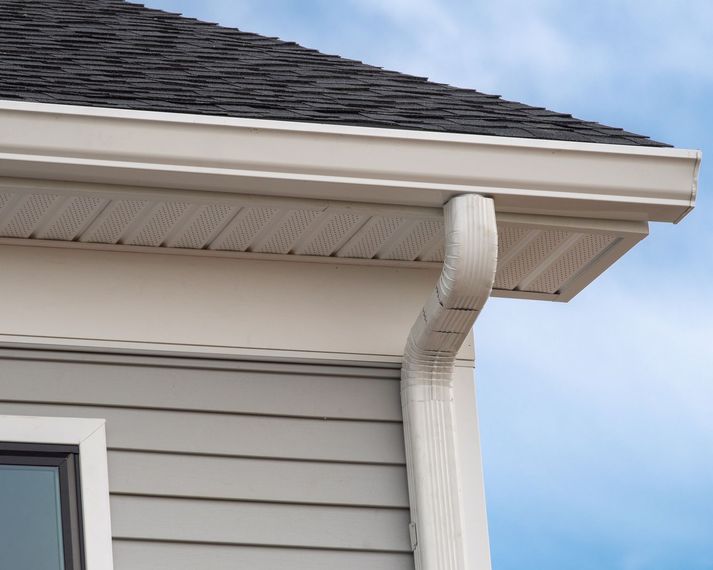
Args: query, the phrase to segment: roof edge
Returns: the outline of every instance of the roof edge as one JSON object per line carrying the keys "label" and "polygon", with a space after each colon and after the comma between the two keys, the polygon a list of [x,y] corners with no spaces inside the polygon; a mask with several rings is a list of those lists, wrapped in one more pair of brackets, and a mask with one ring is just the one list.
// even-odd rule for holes
{"label": "roof edge", "polygon": [[498,211],[538,214],[677,222],[694,206],[701,151],[683,149],[561,141],[348,126],[11,101],[0,101],[0,176],[29,177],[142,186],[195,189],[438,207],[455,195],[472,192],[494,197]]}
{"label": "roof edge", "polygon": [[691,152],[701,151],[674,147],[641,146],[531,138],[511,137],[448,132],[342,125],[327,123],[245,118],[213,115],[165,112],[63,104],[41,103],[0,99],[0,111],[22,111],[73,116],[97,117],[166,123],[219,126],[265,130],[331,134],[409,140],[468,143],[472,144],[579,151],[634,155],[689,158]]}

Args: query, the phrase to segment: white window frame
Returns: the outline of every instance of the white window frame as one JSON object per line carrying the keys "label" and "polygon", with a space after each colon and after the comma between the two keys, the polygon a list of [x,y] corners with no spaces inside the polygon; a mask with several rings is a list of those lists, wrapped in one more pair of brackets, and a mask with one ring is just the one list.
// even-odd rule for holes
{"label": "white window frame", "polygon": [[104,419],[68,418],[0,415],[0,441],[17,443],[78,445],[79,449],[81,503],[85,565],[87,570],[113,570],[113,564],[105,423]]}

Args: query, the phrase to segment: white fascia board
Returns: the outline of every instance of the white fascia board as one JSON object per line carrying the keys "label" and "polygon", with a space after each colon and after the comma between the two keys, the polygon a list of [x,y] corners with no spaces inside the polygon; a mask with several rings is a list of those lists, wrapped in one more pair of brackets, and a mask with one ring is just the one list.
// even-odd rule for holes
{"label": "white fascia board", "polygon": [[456,194],[477,193],[493,197],[499,212],[615,219],[678,222],[694,205],[701,152],[693,150],[615,145],[370,128],[20,102],[0,101],[0,176],[213,191],[416,206],[440,207]]}

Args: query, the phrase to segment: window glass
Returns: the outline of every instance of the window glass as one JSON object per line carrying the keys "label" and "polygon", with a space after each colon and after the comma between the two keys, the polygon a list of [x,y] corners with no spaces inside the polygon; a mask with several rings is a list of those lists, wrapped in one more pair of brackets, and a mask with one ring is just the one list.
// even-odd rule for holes
{"label": "window glass", "polygon": [[4,465],[0,463],[0,568],[16,570],[64,570],[64,560],[59,471],[59,467],[18,465]]}

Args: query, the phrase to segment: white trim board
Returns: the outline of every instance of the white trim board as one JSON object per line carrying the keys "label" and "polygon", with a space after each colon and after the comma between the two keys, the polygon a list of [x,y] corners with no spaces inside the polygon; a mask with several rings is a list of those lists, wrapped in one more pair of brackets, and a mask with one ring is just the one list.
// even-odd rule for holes
{"label": "white trim board", "polygon": [[270,262],[195,256],[160,255],[1,245],[0,258],[4,278],[0,282],[0,334],[15,336],[55,337],[169,345],[185,345],[333,353],[351,353],[401,357],[410,323],[438,276],[438,270],[313,263]]}
{"label": "white trim board", "polygon": [[[94,339],[10,335],[0,334],[0,348],[10,349],[105,354],[210,359],[267,362],[301,362],[306,363],[385,367],[400,368],[403,357],[363,353],[280,350],[260,348],[170,344],[134,342]],[[472,332],[468,336],[457,356],[456,365],[472,370],[474,365],[474,341]]]}
{"label": "white trim board", "polygon": [[0,415],[0,441],[26,443],[79,445],[81,504],[83,523],[85,565],[87,570],[111,570],[113,565],[111,528],[105,425],[104,419],[90,419]]}

